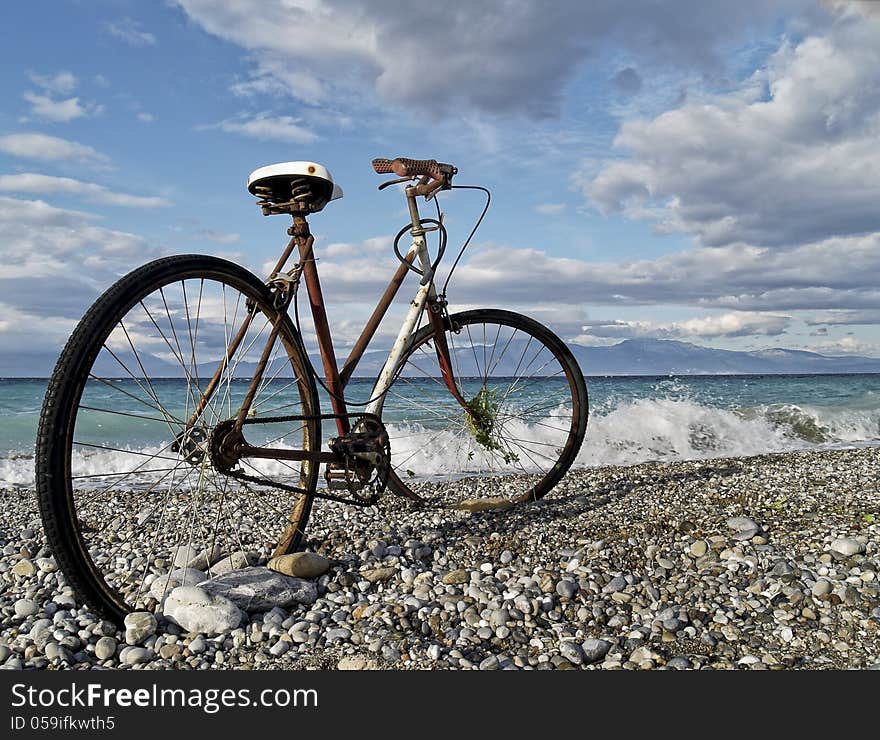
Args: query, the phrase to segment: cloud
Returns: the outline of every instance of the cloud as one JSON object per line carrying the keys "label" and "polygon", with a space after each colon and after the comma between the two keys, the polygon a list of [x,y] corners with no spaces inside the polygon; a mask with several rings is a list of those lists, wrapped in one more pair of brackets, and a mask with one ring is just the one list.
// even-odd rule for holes
{"label": "cloud", "polygon": [[0,136],[0,151],[15,157],[45,161],[60,161],[64,160],[96,164],[105,164],[109,163],[109,158],[89,146],[57,137],[36,133],[21,133]]}
{"label": "cloud", "polygon": [[692,232],[704,246],[723,246],[741,242],[765,246],[791,246],[843,235],[858,235],[880,230],[880,146],[880,22],[842,19],[827,34],[810,36],[797,43],[784,42],[764,66],[730,93],[686,103],[654,118],[624,122],[614,144],[630,157],[610,162],[594,176],[582,177],[585,193],[604,213],[622,212],[632,217],[653,220],[659,232]]}
{"label": "cloud", "polygon": [[870,342],[866,342],[850,335],[839,339],[825,342],[810,348],[813,351],[830,355],[845,355],[852,354],[863,356],[877,357],[880,353],[880,345]]}
{"label": "cloud", "polygon": [[24,194],[29,193],[37,194],[60,193],[80,197],[92,202],[109,205],[143,208],[150,208],[170,206],[170,202],[163,198],[150,196],[137,196],[112,190],[100,185],[69,178],[33,173],[22,173],[11,175],[0,175],[0,192]]}
{"label": "cloud", "polygon": [[56,100],[47,95],[40,95],[31,91],[26,91],[22,96],[24,100],[32,105],[32,114],[42,119],[54,122],[68,122],[72,120],[101,112],[102,107],[94,105],[83,106],[77,97],[61,100]]}
{"label": "cloud", "polygon": [[[709,0],[700,4],[700,11],[643,0],[620,3],[615,0],[571,0],[548,3],[493,0],[477,3],[433,4],[354,0],[175,0],[176,4],[205,31],[237,44],[259,61],[251,80],[236,85],[237,92],[278,92],[277,81],[285,85],[291,95],[307,100],[327,95],[327,88],[344,88],[370,101],[376,94],[386,102],[402,106],[417,105],[444,116],[457,115],[463,106],[490,113],[520,113],[536,119],[558,114],[564,86],[580,71],[585,61],[595,57],[606,44],[621,47],[634,56],[656,64],[694,66],[708,72],[722,68],[718,46],[750,28],[767,24],[798,3],[791,0],[776,2]],[[289,70],[284,77],[267,75],[269,68]]]}
{"label": "cloud", "polygon": [[134,47],[142,47],[155,45],[157,41],[155,36],[151,33],[144,31],[138,22],[130,18],[125,18],[119,21],[105,23],[104,28],[110,35],[121,40]]}
{"label": "cloud", "polygon": [[142,262],[158,256],[160,252],[146,240],[137,235],[100,226],[93,215],[79,211],[58,208],[39,200],[28,200],[0,196],[0,262],[4,267],[0,279],[0,300],[10,311],[2,314],[9,320],[7,326],[0,328],[0,346],[22,352],[44,352],[47,364],[52,361],[75,324],[98,295],[120,276]]}
{"label": "cloud", "polygon": [[78,81],[76,77],[68,71],[62,71],[52,76],[46,76],[33,73],[29,73],[28,76],[33,83],[45,91],[58,94],[69,94],[77,87]]}
{"label": "cloud", "polygon": [[544,215],[557,215],[563,212],[566,207],[566,203],[545,203],[535,206],[534,210],[538,213]]}
{"label": "cloud", "polygon": [[227,132],[265,140],[299,143],[304,144],[316,141],[319,136],[299,125],[302,120],[288,116],[274,116],[265,111],[257,114],[245,115],[232,119],[227,119],[218,123],[198,127],[202,129],[217,129]]}
{"label": "cloud", "polygon": [[625,320],[595,320],[587,322],[582,326],[583,334],[578,338],[581,344],[590,339],[621,339],[645,337],[667,339],[696,338],[703,339],[729,338],[749,336],[777,336],[784,333],[791,322],[791,317],[760,313],[734,312],[722,314],[703,316],[675,322],[664,322]]}
{"label": "cloud", "polygon": [[828,311],[805,319],[805,323],[811,326],[822,325],[880,325],[880,309],[874,310],[842,310]]}

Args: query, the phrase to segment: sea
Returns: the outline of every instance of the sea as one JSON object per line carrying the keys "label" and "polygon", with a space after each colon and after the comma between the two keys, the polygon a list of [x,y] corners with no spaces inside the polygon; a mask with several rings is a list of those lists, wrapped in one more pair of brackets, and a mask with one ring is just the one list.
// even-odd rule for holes
{"label": "sea", "polygon": [[[586,437],[575,466],[623,465],[649,461],[676,461],[747,455],[796,450],[880,446],[880,374],[828,375],[754,375],[586,377],[591,408]],[[33,486],[35,432],[48,380],[35,378],[0,379],[0,486]],[[161,440],[154,439],[137,417],[138,408],[131,407],[132,416],[115,415],[112,429],[103,430],[117,450],[154,450]],[[430,406],[433,383],[424,387],[414,384],[411,392],[420,394],[419,407]],[[391,428],[404,429],[408,423],[405,413],[399,411],[382,420]],[[349,387],[353,396],[369,394],[371,382],[354,378]],[[534,394],[553,393],[552,380],[538,382]],[[431,455],[433,464],[443,469],[442,452]],[[330,414],[329,398],[322,394],[322,411]],[[184,381],[167,379],[169,393]],[[102,458],[96,456],[91,464],[100,467]],[[437,397],[436,404],[447,402]]]}

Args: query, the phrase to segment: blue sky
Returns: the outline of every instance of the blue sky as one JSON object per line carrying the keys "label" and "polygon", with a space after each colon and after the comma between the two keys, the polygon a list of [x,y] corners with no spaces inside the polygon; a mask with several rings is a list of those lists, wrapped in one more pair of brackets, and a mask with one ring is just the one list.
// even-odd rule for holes
{"label": "blue sky", "polygon": [[[435,4],[345,0],[39,0],[4,6],[0,122],[0,303],[0,352],[55,356],[79,315],[113,279],[152,257],[184,251],[229,255],[260,273],[285,241],[283,218],[262,218],[243,186],[250,170],[274,162],[307,158],[328,166],[346,194],[312,219],[329,307],[340,345],[352,340],[394,263],[389,237],[404,223],[404,202],[394,191],[380,191],[369,161],[376,156],[430,157],[457,164],[460,184],[482,184],[493,190],[493,206],[449,292],[452,307],[494,305],[522,309],[546,321],[570,342],[607,345],[630,337],[659,337],[739,350],[779,346],[880,356],[880,58],[880,15],[873,3],[843,2],[532,2],[517,0]],[[445,200],[452,247],[465,236],[482,204],[476,195],[456,193]]]}

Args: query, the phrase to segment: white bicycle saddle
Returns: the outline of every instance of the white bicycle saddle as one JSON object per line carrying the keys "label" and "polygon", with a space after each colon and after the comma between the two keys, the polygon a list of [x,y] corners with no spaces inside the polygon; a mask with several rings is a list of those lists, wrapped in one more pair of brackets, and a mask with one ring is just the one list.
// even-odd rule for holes
{"label": "white bicycle saddle", "polygon": [[247,185],[249,193],[258,196],[268,196],[272,200],[279,203],[289,201],[292,196],[292,181],[305,180],[310,185],[315,196],[312,208],[313,212],[320,210],[330,201],[343,197],[343,192],[340,186],[334,182],[332,175],[327,168],[317,163],[308,161],[294,161],[268,165],[254,170],[248,178]]}

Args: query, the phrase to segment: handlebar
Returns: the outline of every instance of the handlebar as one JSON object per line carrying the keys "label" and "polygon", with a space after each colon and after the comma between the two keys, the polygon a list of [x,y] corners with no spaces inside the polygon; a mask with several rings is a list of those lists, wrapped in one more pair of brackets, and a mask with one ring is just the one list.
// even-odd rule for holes
{"label": "handlebar", "polygon": [[459,171],[452,164],[439,163],[435,160],[419,160],[402,157],[398,157],[392,160],[385,158],[377,158],[372,161],[373,170],[378,174],[395,174],[399,177],[405,178],[414,177],[424,177],[433,179],[445,188],[450,187],[451,178]]}

